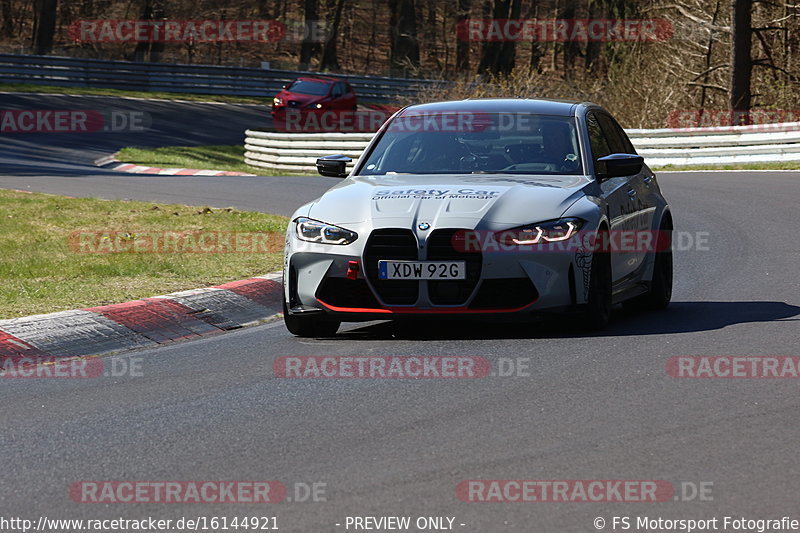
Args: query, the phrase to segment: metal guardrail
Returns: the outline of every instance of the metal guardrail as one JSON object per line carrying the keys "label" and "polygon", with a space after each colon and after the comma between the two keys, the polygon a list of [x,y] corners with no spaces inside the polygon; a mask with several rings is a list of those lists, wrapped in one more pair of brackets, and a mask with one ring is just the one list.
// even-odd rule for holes
{"label": "metal guardrail", "polygon": [[[800,122],[795,123],[765,124],[747,126],[675,129],[634,129],[626,130],[637,151],[650,166],[678,166],[787,161],[800,161]],[[276,170],[300,172],[316,171],[315,161],[318,156],[336,153],[342,153],[354,159],[354,164],[372,137],[373,133],[282,133],[247,130],[245,142],[245,162],[254,166]]]}
{"label": "metal guardrail", "polygon": [[[31,83],[64,87],[90,87],[124,89],[130,90],[243,96],[272,98],[284,85],[300,75],[321,75],[323,73],[239,67],[133,62],[46,56],[0,54],[0,82],[15,83]],[[335,77],[350,81],[360,99],[383,103],[392,102],[396,97],[416,94],[421,88],[438,86],[446,82],[431,80],[330,74]]]}
{"label": "metal guardrail", "polygon": [[800,122],[704,128],[638,130],[626,130],[639,154],[644,156],[648,165],[655,166],[673,165],[678,166],[795,161],[800,161]]}
{"label": "metal guardrail", "polygon": [[244,163],[254,166],[276,170],[298,172],[316,172],[316,158],[334,153],[347,155],[353,159],[353,166],[374,135],[373,133],[281,133],[246,130]]}

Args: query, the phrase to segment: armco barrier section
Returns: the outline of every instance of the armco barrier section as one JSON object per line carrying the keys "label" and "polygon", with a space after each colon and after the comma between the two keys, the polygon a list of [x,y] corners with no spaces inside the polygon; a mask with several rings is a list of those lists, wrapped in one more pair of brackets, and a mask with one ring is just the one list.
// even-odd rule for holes
{"label": "armco barrier section", "polygon": [[[66,87],[93,87],[145,91],[262,97],[271,99],[287,83],[300,75],[317,76],[326,74],[313,72],[221,66],[134,62],[72,58],[67,57],[0,54],[0,82],[13,83],[28,83]],[[447,82],[432,80],[329,74],[334,77],[347,80],[354,88],[360,99],[383,103],[393,102],[398,96],[415,95],[421,88],[439,86]]]}
{"label": "armco barrier section", "polygon": [[373,133],[283,133],[249,130],[245,131],[245,162],[250,165],[275,170],[294,172],[316,172],[316,158],[334,153],[348,155],[355,163],[373,136]]}
{"label": "armco barrier section", "polygon": [[645,157],[646,162],[652,166],[672,165],[677,166],[774,162],[789,161],[800,161],[800,122],[790,123],[758,124],[745,126],[730,126],[703,128],[636,130],[626,130],[639,154]]}
{"label": "armco barrier section", "polygon": [[[678,167],[696,165],[800,161],[800,122],[789,123],[703,128],[667,129],[634,129],[626,130],[638,153],[644,157],[647,164],[653,166],[673,165]],[[245,144],[245,163],[258,167],[291,172],[312,172],[316,170],[315,163],[317,156],[341,153],[353,158],[355,162],[372,137],[373,133],[282,133],[247,130]]]}

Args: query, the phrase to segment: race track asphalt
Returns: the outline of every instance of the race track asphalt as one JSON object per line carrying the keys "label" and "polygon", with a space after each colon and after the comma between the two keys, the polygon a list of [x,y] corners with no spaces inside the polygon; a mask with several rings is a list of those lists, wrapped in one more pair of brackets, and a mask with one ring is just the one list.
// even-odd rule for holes
{"label": "race track asphalt", "polygon": [[[798,516],[799,475],[794,452],[800,433],[796,379],[674,379],[664,369],[669,357],[691,355],[798,356],[800,297],[797,242],[792,219],[800,193],[800,173],[731,172],[727,173],[658,173],[658,179],[673,208],[676,229],[695,239],[694,245],[676,253],[674,303],[663,313],[635,314],[616,309],[609,329],[598,335],[579,333],[567,323],[529,325],[422,322],[414,328],[394,328],[388,323],[349,324],[333,339],[292,338],[280,322],[116,357],[141,363],[141,376],[94,379],[0,379],[3,466],[0,508],[4,516],[67,518],[242,516],[277,516],[281,531],[343,531],[346,515],[451,516],[457,531],[594,532],[593,519],[603,516],[610,531],[613,516],[683,518]],[[36,159],[30,169],[0,178],[1,187],[17,187],[23,178],[32,189],[76,195],[118,196],[191,202],[220,194],[222,204],[266,210],[272,196],[297,205],[316,194],[330,182],[303,178],[202,178],[210,193],[179,185],[189,178],[122,179],[102,174],[65,174]],[[295,483],[325,483],[325,501],[271,505],[207,504],[77,504],[68,497],[68,486],[80,480],[277,480],[292,488]],[[306,355],[375,356],[481,356],[490,360],[528,364],[520,376],[449,380],[283,379],[275,376],[271,366],[277,357]],[[708,497],[652,503],[466,503],[456,498],[456,485],[470,479],[591,480],[667,480],[677,487],[714,483]],[[3,160],[18,157],[5,145]]]}
{"label": "race track asphalt", "polygon": [[44,132],[34,133],[0,133],[0,187],[68,195],[227,207],[264,211],[289,216],[297,205],[313,199],[338,181],[334,179],[310,176],[289,178],[277,176],[242,177],[169,176],[126,174],[96,167],[92,162],[127,146],[145,147],[242,144],[246,128],[266,128],[270,126],[269,108],[265,106],[143,100],[109,97],[86,97],[0,93],[0,109],[20,111],[29,110],[80,110],[96,112],[108,117],[113,113],[130,117],[130,112],[144,113],[147,129],[140,131],[65,133]]}

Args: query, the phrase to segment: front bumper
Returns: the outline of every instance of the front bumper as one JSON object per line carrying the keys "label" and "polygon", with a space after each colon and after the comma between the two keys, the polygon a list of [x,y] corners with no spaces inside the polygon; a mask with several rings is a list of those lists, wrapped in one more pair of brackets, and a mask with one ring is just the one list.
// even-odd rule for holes
{"label": "front bumper", "polygon": [[[324,251],[300,251],[287,254],[284,274],[287,306],[290,314],[327,314],[343,321],[424,317],[523,315],[575,308],[585,303],[588,292],[588,265],[575,252],[483,252],[480,256],[479,274],[472,287],[452,289],[453,281],[401,281],[389,287],[382,287],[369,272],[373,262],[367,253],[340,253],[331,245]],[[357,276],[347,274],[353,261],[360,266]]]}

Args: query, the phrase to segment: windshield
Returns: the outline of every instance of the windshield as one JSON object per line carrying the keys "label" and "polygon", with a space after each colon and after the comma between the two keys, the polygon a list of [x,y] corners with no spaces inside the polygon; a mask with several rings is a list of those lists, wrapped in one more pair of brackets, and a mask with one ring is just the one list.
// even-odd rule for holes
{"label": "windshield", "polygon": [[511,113],[471,113],[450,112],[418,114],[408,113],[394,119],[369,155],[359,175],[380,175],[390,173],[430,174],[443,173],[502,173],[525,174],[582,174],[582,166],[574,119],[570,117]]}
{"label": "windshield", "polygon": [[326,95],[329,89],[329,84],[321,82],[302,80],[296,80],[286,89],[289,91],[295,93],[319,96]]}

